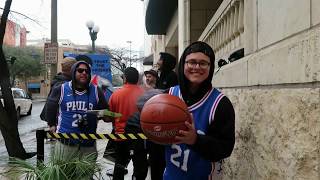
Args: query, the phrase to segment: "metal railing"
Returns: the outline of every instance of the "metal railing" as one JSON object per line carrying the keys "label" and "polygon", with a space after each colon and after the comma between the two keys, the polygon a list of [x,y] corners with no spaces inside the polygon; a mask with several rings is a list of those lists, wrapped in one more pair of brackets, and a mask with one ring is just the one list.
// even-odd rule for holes
{"label": "metal railing", "polygon": [[205,29],[203,33],[200,37],[200,40],[204,41],[213,47],[215,53],[218,58],[229,52],[235,49],[243,48],[243,40],[242,42],[244,31],[244,0],[225,0],[220,6]]}

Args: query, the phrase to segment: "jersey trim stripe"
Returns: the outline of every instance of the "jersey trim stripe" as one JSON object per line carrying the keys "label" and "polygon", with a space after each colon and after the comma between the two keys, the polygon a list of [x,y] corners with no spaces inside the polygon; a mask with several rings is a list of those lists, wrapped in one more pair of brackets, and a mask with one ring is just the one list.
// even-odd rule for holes
{"label": "jersey trim stripe", "polygon": [[208,119],[209,123],[210,125],[213,120],[215,113],[217,107],[219,103],[222,98],[223,96],[224,98],[224,94],[220,93],[216,99],[213,106],[212,107],[211,111],[210,112],[209,121]]}
{"label": "jersey trim stripe", "polygon": [[97,86],[94,86],[95,88],[94,87],[95,91],[96,101],[99,102],[99,99]]}
{"label": "jersey trim stripe", "polygon": [[64,84],[62,84],[61,87],[60,91],[61,91],[59,100],[58,104],[62,104],[61,103],[63,99],[64,93]]}
{"label": "jersey trim stripe", "polygon": [[169,90],[169,94],[172,95],[173,95],[175,90],[178,91],[178,96],[182,101],[183,99],[180,89],[180,86],[173,86],[175,87],[171,87]]}
{"label": "jersey trim stripe", "polygon": [[173,93],[174,87],[170,87],[169,92],[170,95],[174,94]]}
{"label": "jersey trim stripe", "polygon": [[61,107],[59,106],[57,118],[58,119],[57,124],[56,132],[59,132],[59,130],[61,126]]}
{"label": "jersey trim stripe", "polygon": [[191,112],[192,111],[196,109],[202,105],[202,104],[206,102],[206,101],[209,97],[211,93],[212,93],[214,89],[211,89],[210,91],[206,93],[204,97],[199,101],[193,105],[188,108]]}

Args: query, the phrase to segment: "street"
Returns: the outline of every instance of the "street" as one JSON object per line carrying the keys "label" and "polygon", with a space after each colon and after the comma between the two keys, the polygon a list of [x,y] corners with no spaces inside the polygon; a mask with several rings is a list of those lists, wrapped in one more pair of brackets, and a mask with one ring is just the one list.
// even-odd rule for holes
{"label": "street", "polygon": [[[44,103],[45,102],[34,102],[32,112],[30,116],[21,116],[21,118],[18,123],[18,127],[21,139],[22,142],[27,152],[36,151],[36,129],[46,128],[46,122],[40,120],[39,115],[43,107]],[[6,148],[4,142],[2,134],[0,133],[1,134],[0,139],[0,160],[4,159],[8,156]],[[0,161],[0,164],[3,165],[3,163],[7,163],[4,161]]]}
{"label": "street", "polygon": [[[44,105],[44,101],[37,102],[33,102],[33,107],[31,116],[22,116],[18,123],[18,127],[22,143],[25,148],[27,152],[36,152],[36,130],[39,129],[46,128],[47,126],[46,122],[42,121],[39,116]],[[100,179],[113,179],[105,174],[108,172],[112,172],[113,170],[114,163],[110,161],[103,158],[103,153],[106,146],[107,142],[106,140],[97,140],[97,148],[99,153],[98,158],[98,162],[102,167],[103,171],[102,172],[103,177]],[[6,149],[2,135],[0,137],[0,169],[7,167],[8,154]],[[97,133],[110,133],[112,128],[111,123],[105,123],[100,121],[98,125]],[[45,140],[44,155],[45,153],[45,161],[49,157],[50,153],[50,149],[52,149],[54,143]],[[131,179],[132,171],[133,173],[132,160],[128,166],[128,173],[125,177],[125,179]],[[26,161],[36,162],[36,156]],[[0,176],[0,180],[4,178]],[[147,178],[149,180],[149,174]]]}

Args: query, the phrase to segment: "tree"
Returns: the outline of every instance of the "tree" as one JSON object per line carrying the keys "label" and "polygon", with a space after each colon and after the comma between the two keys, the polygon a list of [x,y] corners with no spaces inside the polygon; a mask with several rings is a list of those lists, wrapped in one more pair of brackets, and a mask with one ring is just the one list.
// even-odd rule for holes
{"label": "tree", "polygon": [[30,77],[36,77],[40,75],[44,70],[44,66],[40,63],[40,60],[43,59],[43,51],[39,49],[32,47],[19,48],[15,47],[10,47],[4,46],[4,53],[5,51],[7,57],[15,57],[16,59],[14,63],[10,65],[11,83],[12,87],[14,85],[13,82],[15,81],[16,77],[22,79],[27,87],[27,83]]}
{"label": "tree", "polygon": [[113,79],[112,81],[114,86],[121,86],[122,84],[123,83],[121,78],[120,78],[124,71],[126,67],[131,67],[133,64],[134,63],[138,61],[138,59],[136,59],[130,58],[130,52],[128,49],[124,48],[118,48],[116,49],[105,49],[105,51],[108,55],[110,57],[111,71],[113,75]]}
{"label": "tree", "polygon": [[128,57],[125,55],[128,53],[126,49],[124,48],[121,48],[117,49],[106,49],[107,54],[110,56],[111,71],[114,73],[119,72],[123,73],[126,66],[124,62],[128,61]]}
{"label": "tree", "polygon": [[19,136],[17,115],[11,89],[10,80],[10,75],[8,66],[3,50],[3,42],[6,26],[6,24],[12,0],[6,0],[4,9],[1,17],[0,30],[0,46],[1,44],[0,51],[0,85],[3,96],[3,103],[4,104],[0,103],[0,129],[2,133],[8,153],[10,157],[14,157],[24,159],[30,158],[33,154],[26,153]]}
{"label": "tree", "polygon": [[[111,70],[117,71],[125,72],[124,71],[124,70],[126,67],[130,67],[140,59],[129,57],[128,53],[129,54],[130,53],[128,49],[124,48],[118,48],[116,49],[106,49],[106,53],[110,56],[111,60],[110,61],[112,68]],[[136,57],[136,55],[132,56],[135,57]]]}

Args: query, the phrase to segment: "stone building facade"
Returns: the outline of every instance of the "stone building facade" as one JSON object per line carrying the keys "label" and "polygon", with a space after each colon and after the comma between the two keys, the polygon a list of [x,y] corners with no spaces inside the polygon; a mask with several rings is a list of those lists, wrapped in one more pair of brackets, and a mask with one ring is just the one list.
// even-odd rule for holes
{"label": "stone building facade", "polygon": [[[146,32],[153,37],[151,49],[155,56],[161,51],[173,52],[178,58],[186,46],[192,42],[198,40],[205,41],[213,47],[216,55],[216,60],[224,59],[230,62],[221,68],[214,77],[213,85],[223,91],[231,100],[235,108],[236,116],[236,143],[232,156],[225,161],[223,179],[320,179],[320,0],[220,0],[216,1],[208,0],[172,0],[168,1],[154,0],[147,0],[146,5]],[[231,54],[241,52],[234,60]]]}

